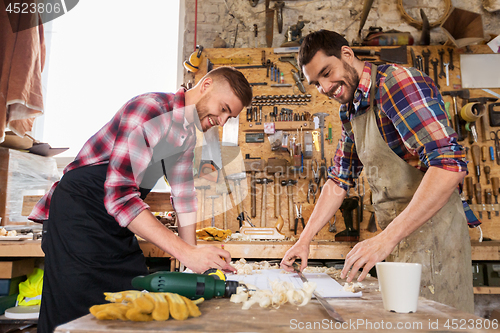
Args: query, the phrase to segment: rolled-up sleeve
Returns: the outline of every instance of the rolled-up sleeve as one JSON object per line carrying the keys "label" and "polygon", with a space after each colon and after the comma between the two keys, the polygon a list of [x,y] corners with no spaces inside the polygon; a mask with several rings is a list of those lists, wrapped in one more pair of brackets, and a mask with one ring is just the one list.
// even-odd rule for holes
{"label": "rolled-up sleeve", "polygon": [[451,127],[445,111],[442,97],[434,83],[429,77],[412,68],[401,68],[391,72],[380,84],[380,107],[392,122],[399,133],[408,151],[419,156],[420,161],[427,167],[433,166],[456,172],[467,171],[467,166],[464,149],[457,141],[457,135]]}

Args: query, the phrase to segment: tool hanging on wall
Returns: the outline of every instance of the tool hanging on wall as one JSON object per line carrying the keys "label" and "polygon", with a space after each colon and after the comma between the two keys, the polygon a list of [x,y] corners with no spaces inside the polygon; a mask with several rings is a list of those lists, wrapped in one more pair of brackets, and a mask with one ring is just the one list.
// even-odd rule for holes
{"label": "tool hanging on wall", "polygon": [[339,209],[341,210],[346,228],[344,231],[340,232],[335,235],[335,241],[355,242],[359,241],[359,230],[354,229],[353,211],[357,208],[358,204],[358,197],[349,197],[345,198]]}
{"label": "tool hanging on wall", "polygon": [[276,12],[276,16],[278,32],[281,34],[283,29],[283,8],[285,5],[286,4],[282,1],[278,1],[275,5],[274,8]]}
{"label": "tool hanging on wall", "polygon": [[274,9],[270,8],[269,9],[270,1],[271,0],[265,0],[265,13],[266,17],[265,21],[266,33],[266,43],[267,47],[272,47],[273,37],[273,31],[274,13]]}
{"label": "tool hanging on wall", "polygon": [[[451,96],[453,100],[454,112],[454,128],[456,132],[458,137],[458,141],[461,141],[465,139],[465,138],[462,134],[459,113],[459,109],[457,103],[457,97],[459,97],[465,100],[469,99],[470,93],[468,89],[464,89],[462,90],[443,91],[441,95],[447,95]],[[437,72],[437,68],[433,68],[435,69],[435,73]]]}
{"label": "tool hanging on wall", "polygon": [[201,57],[203,49],[203,46],[199,45],[197,45],[195,50],[190,56],[188,60],[184,61],[183,66],[190,72],[195,73],[199,70],[199,66],[201,62]]}
{"label": "tool hanging on wall", "polygon": [[261,208],[262,206],[261,213],[261,218],[260,227],[267,227],[267,215],[266,211],[267,205],[267,184],[273,182],[273,180],[268,178],[258,178],[254,181],[258,184],[262,184],[262,193]]}
{"label": "tool hanging on wall", "polygon": [[212,195],[207,197],[210,199],[212,199],[212,208],[211,223],[211,227],[215,227],[215,207],[214,202],[215,204],[215,199],[219,197],[219,195]]}

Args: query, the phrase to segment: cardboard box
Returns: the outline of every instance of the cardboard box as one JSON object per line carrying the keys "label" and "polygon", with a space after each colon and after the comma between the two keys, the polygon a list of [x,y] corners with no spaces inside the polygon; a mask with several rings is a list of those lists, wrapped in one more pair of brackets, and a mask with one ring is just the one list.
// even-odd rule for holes
{"label": "cardboard box", "polygon": [[30,212],[23,212],[23,203],[25,197],[44,195],[51,187],[54,182],[60,179],[56,161],[53,157],[46,157],[11,149],[0,147],[0,215],[1,221],[0,225],[26,225],[33,224],[27,218]]}
{"label": "cardboard box", "polygon": [[20,259],[16,260],[4,258],[3,257],[0,261],[0,279],[9,279],[14,278],[25,275],[28,275],[32,273],[35,266],[34,264],[35,258]]}

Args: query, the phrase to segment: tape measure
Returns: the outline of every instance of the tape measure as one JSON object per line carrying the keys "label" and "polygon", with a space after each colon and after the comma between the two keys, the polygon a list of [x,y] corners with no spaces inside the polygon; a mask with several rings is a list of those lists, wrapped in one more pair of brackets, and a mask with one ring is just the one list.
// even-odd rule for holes
{"label": "tape measure", "polygon": [[215,268],[211,268],[209,269],[202,274],[207,275],[214,277],[214,278],[219,280],[226,281],[226,277],[224,273],[220,270]]}

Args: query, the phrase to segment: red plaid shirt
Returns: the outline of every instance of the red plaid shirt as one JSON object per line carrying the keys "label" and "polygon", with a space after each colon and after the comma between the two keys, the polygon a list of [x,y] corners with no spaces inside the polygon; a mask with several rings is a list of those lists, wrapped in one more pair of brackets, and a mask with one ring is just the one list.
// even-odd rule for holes
{"label": "red plaid shirt", "polygon": [[[80,167],[93,165],[108,164],[107,177],[104,186],[105,195],[104,204],[109,214],[113,216],[122,227],[126,227],[138,214],[149,207],[140,197],[139,186],[150,167],[158,164],[162,158],[165,162],[169,183],[172,189],[171,200],[175,210],[180,213],[197,211],[197,202],[193,179],[193,160],[196,138],[194,126],[187,123],[184,116],[185,90],[181,88],[176,94],[156,93],[149,93],[137,96],[125,104],[108,123],[86,142],[74,161],[65,168],[64,173]],[[34,207],[29,219],[38,222],[48,220],[51,198],[58,182],[56,182],[49,191]],[[163,147],[162,151],[156,148]]]}

